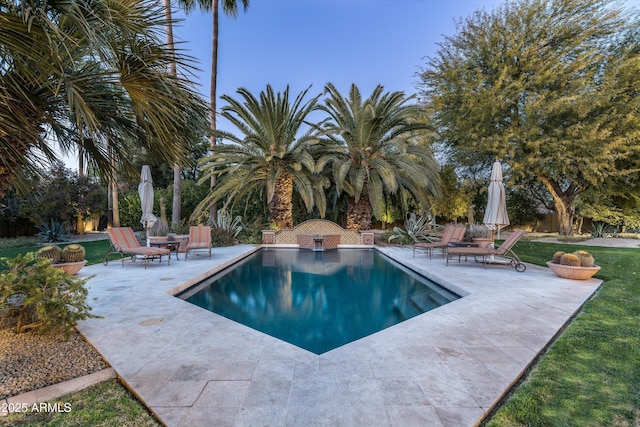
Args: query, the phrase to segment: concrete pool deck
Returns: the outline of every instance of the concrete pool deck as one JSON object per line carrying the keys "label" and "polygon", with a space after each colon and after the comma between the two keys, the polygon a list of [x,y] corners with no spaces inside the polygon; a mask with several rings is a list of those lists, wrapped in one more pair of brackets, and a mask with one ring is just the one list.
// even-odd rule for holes
{"label": "concrete pool deck", "polygon": [[378,250],[465,296],[461,299],[321,355],[313,354],[176,298],[169,291],[195,283],[195,279],[255,249],[251,244],[214,249],[211,261],[204,255],[170,263],[150,263],[146,270],[138,263],[126,262],[124,267],[117,261],[83,268],[81,276],[97,275],[88,282],[90,303],[94,313],[105,318],[83,321],[77,328],[111,365],[129,388],[168,426],[256,425],[289,426],[325,425],[470,426],[477,424],[590,296],[599,288],[600,280],[575,281],[558,278],[549,269],[531,265],[522,274],[507,266],[490,266],[454,260],[448,267],[438,253],[430,260],[422,252],[413,257],[411,248],[385,247]]}

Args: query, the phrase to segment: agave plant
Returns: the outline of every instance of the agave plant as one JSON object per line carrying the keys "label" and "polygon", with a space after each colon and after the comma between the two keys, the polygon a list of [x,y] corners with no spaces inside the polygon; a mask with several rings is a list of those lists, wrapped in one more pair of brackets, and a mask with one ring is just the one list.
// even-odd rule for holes
{"label": "agave plant", "polygon": [[424,215],[418,216],[414,213],[409,213],[404,224],[404,229],[394,226],[393,233],[388,239],[389,244],[393,240],[409,241],[410,240],[414,242],[427,241],[431,241],[435,240],[433,233],[438,226],[432,223],[432,219],[431,215]]}
{"label": "agave plant", "polygon": [[71,232],[70,228],[66,222],[61,222],[54,219],[51,219],[49,224],[43,223],[37,227],[40,231],[36,235],[41,238],[47,243],[64,242],[69,240]]}
{"label": "agave plant", "polygon": [[237,216],[233,218],[231,213],[223,209],[218,212],[217,220],[213,226],[217,228],[223,230],[227,232],[235,238],[241,232],[245,225],[242,222],[241,216]]}

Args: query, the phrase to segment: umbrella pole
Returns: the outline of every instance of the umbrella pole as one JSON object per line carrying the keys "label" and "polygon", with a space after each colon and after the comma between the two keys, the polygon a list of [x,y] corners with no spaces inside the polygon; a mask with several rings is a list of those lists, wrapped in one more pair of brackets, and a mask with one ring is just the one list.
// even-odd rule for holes
{"label": "umbrella pole", "polygon": [[[492,248],[495,248],[495,229],[493,228],[491,228],[491,240],[492,240],[491,244]],[[494,262],[495,260],[495,258],[493,254],[489,256],[488,261],[490,262]]]}

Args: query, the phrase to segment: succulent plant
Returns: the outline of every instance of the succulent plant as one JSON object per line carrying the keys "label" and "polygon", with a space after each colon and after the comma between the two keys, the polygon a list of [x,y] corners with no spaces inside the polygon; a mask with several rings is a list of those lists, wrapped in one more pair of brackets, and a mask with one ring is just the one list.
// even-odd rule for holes
{"label": "succulent plant", "polygon": [[58,221],[52,218],[49,223],[43,223],[36,227],[41,231],[35,235],[42,238],[44,242],[51,243],[68,241],[71,233],[71,230],[67,223]]}
{"label": "succulent plant", "polygon": [[561,265],[572,266],[579,267],[580,265],[580,259],[577,255],[573,254],[566,254],[561,257],[560,262]]}
{"label": "succulent plant", "polygon": [[565,255],[565,252],[561,251],[556,251],[558,252],[555,252],[552,258],[552,262],[558,264],[560,263],[560,260],[563,255]]}
{"label": "succulent plant", "polygon": [[37,256],[51,259],[51,263],[54,264],[58,263],[61,259],[62,255],[62,250],[57,246],[53,245],[49,245],[41,248],[37,253]]}
{"label": "succulent plant", "polygon": [[582,250],[580,250],[573,253],[579,258],[580,262],[580,266],[585,267],[593,267],[594,265],[594,258],[589,252]]}
{"label": "succulent plant", "polygon": [[67,246],[62,250],[62,261],[66,263],[75,262],[84,260],[85,254],[85,249],[81,245],[75,244],[71,244]]}

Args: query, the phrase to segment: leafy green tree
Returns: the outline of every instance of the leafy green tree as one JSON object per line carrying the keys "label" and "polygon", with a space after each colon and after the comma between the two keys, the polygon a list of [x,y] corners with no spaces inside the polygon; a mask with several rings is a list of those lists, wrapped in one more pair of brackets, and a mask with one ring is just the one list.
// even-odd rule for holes
{"label": "leafy green tree", "polygon": [[640,164],[638,156],[640,131],[638,63],[638,21],[618,7],[618,3],[608,0],[520,0],[507,3],[491,12],[479,11],[457,24],[457,32],[443,41],[435,57],[429,58],[421,76],[421,87],[425,98],[433,112],[437,130],[447,145],[453,148],[459,163],[487,166],[496,158],[504,160],[515,177],[533,176],[543,184],[553,200],[562,234],[570,234],[576,197],[590,188],[599,187],[608,179],[635,176]]}
{"label": "leafy green tree", "polygon": [[459,179],[454,166],[448,163],[441,168],[440,175],[442,186],[441,191],[444,196],[438,199],[434,204],[432,209],[433,213],[449,222],[456,222],[462,218],[468,219],[469,206],[471,203],[471,197],[468,188],[465,187],[463,182]]}
{"label": "leafy green tree", "polygon": [[231,203],[244,199],[246,195],[263,193],[269,206],[269,221],[277,228],[287,228],[293,226],[292,197],[294,189],[300,196],[309,212],[316,204],[323,216],[326,204],[324,190],[329,182],[320,175],[316,174],[314,159],[307,149],[307,145],[317,140],[311,127],[305,132],[299,135],[309,113],[314,110],[320,95],[305,102],[304,99],[310,88],[303,91],[291,103],[289,99],[289,87],[282,93],[275,93],[268,84],[266,90],[260,93],[259,99],[243,88],[238,90],[241,101],[226,95],[221,98],[229,104],[222,108],[221,113],[241,134],[235,135],[229,132],[218,131],[216,135],[232,143],[215,145],[204,169],[201,183],[212,175],[218,176],[219,182],[198,207],[200,211],[226,196]]}
{"label": "leafy green tree", "polygon": [[19,0],[0,0],[0,103],[3,107],[0,111],[0,189],[7,189],[12,184],[23,182],[17,179],[25,168],[37,165],[41,158],[52,162],[60,156],[54,148],[63,154],[79,153],[105,177],[111,176],[116,165],[132,175],[138,174],[131,166],[132,153],[139,147],[171,163],[182,162],[188,152],[182,138],[208,126],[206,105],[185,76],[172,76],[166,67],[173,59],[185,70],[193,69],[190,59],[182,54],[171,52],[159,37],[164,21],[161,9],[155,1],[99,0],[95,1],[61,2]]}
{"label": "leafy green tree", "polygon": [[95,176],[89,175],[80,176],[77,172],[67,168],[62,162],[54,162],[48,170],[39,173],[42,177],[37,187],[21,201],[19,215],[27,218],[35,225],[47,223],[52,219],[72,225],[76,225],[76,217],[88,218],[95,214],[100,215],[104,214],[107,200],[106,191]]}
{"label": "leafy green tree", "polygon": [[382,218],[385,213],[385,194],[392,195],[397,193],[405,209],[411,199],[425,211],[430,206],[431,198],[438,196],[440,187],[439,168],[430,151],[416,140],[431,128],[419,119],[421,109],[416,105],[407,103],[410,99],[401,92],[384,92],[383,86],[377,86],[368,99],[363,99],[356,85],[351,86],[348,98],[343,97],[332,84],[327,84],[326,91],[329,96],[319,108],[330,115],[330,120],[322,125],[322,130],[329,139],[315,169],[320,170],[331,163],[332,176],[338,195],[345,191],[349,197],[346,222],[347,229],[370,229],[372,217]]}

